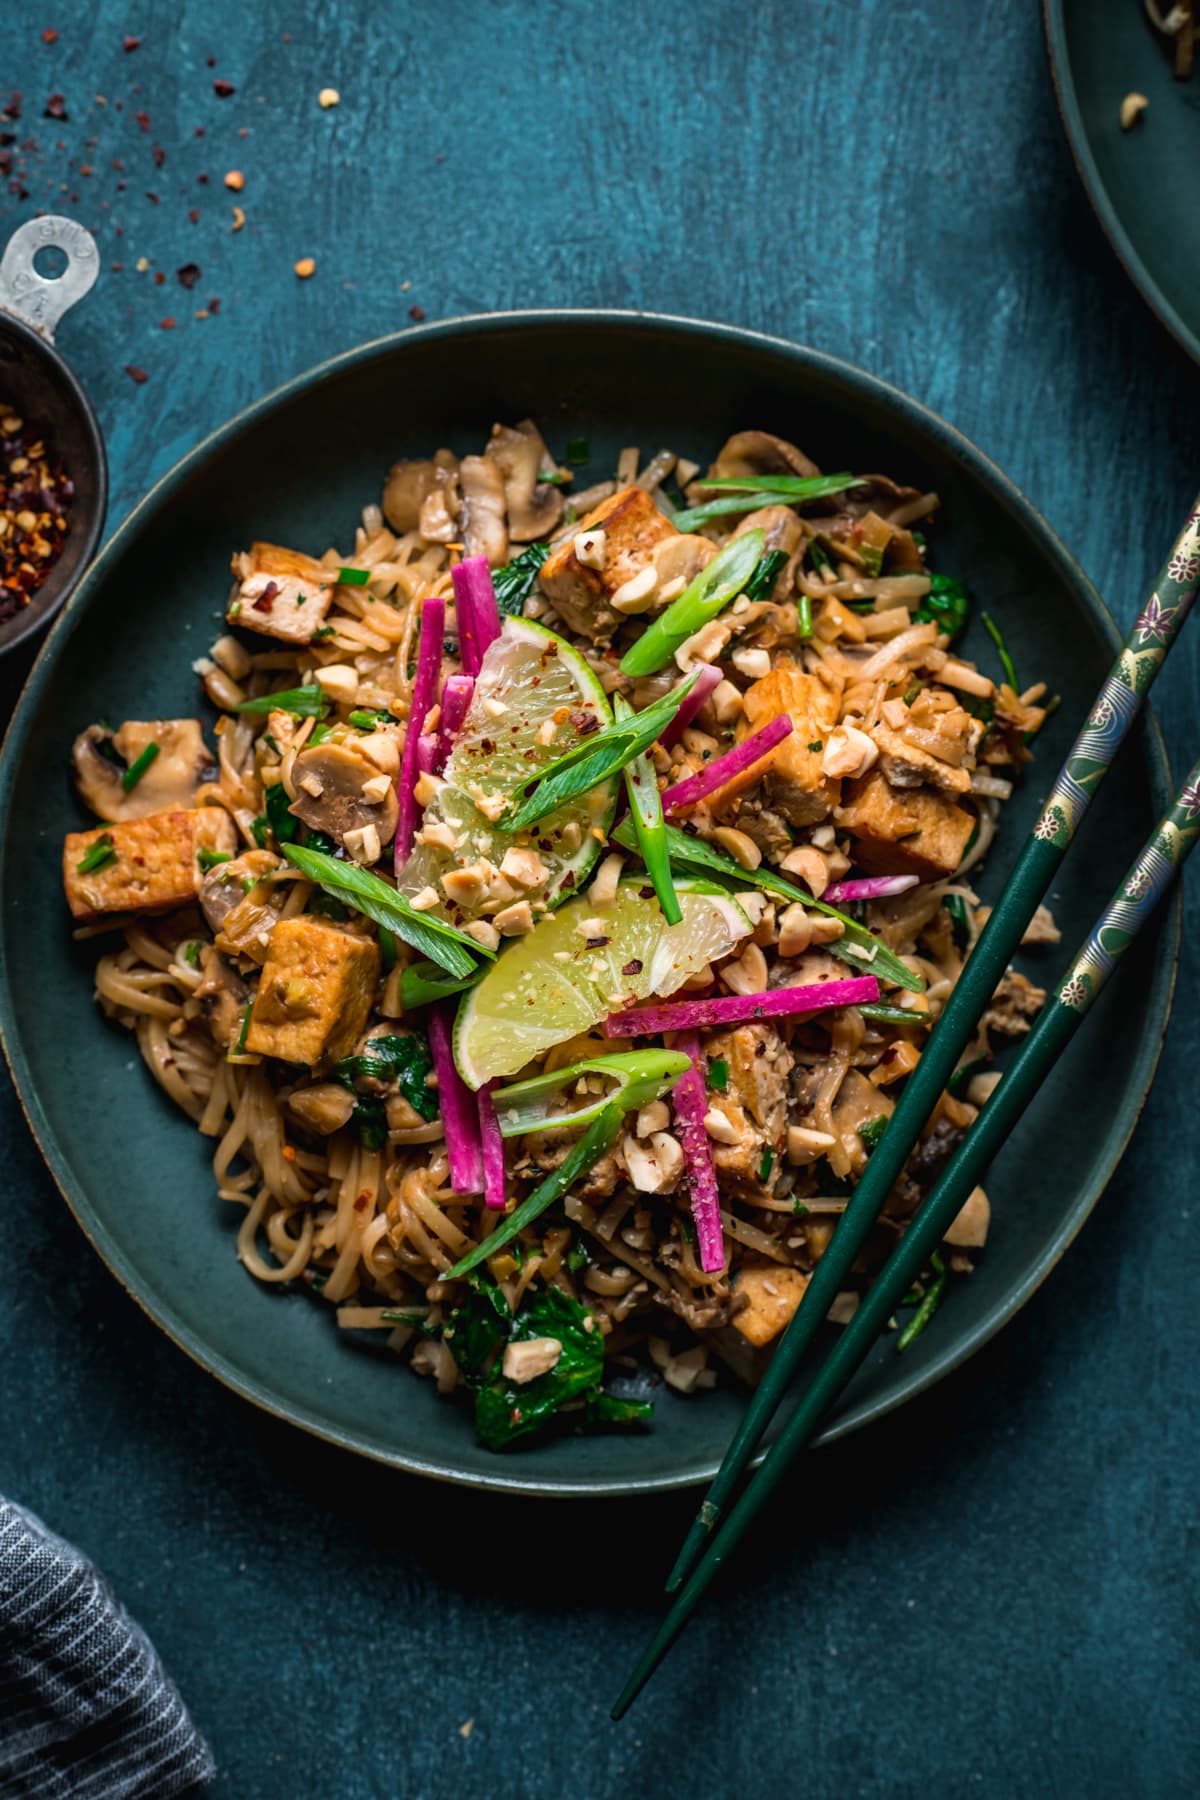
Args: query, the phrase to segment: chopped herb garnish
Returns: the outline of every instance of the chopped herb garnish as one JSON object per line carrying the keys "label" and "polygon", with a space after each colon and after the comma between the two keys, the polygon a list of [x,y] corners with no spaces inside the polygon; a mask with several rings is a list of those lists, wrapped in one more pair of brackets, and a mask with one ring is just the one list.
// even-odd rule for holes
{"label": "chopped herb garnish", "polygon": [[255,817],[251,824],[251,832],[256,845],[260,849],[267,849],[267,841],[270,834],[270,821],[265,813]]}
{"label": "chopped herb garnish", "polygon": [[183,956],[186,963],[194,969],[198,969],[200,965],[200,945],[196,940],[190,940],[183,947]]}
{"label": "chopped herb garnish", "polygon": [[578,1273],[589,1266],[593,1259],[588,1247],[580,1242],[575,1244],[564,1259],[566,1268],[572,1273]]}
{"label": "chopped herb garnish", "polygon": [[817,754],[823,751],[823,740],[817,740],[808,744],[807,747],[810,753]]}
{"label": "chopped herb garnish", "polygon": [[811,597],[805,593],[801,593],[797,600],[797,613],[798,617],[797,636],[800,641],[810,641],[813,636],[813,627]]}
{"label": "chopped herb garnish", "polygon": [[537,481],[541,484],[562,487],[573,479],[569,473],[561,470],[550,472],[538,472]]}
{"label": "chopped herb garnish", "polygon": [[146,773],[160,752],[160,745],[155,741],[151,741],[136,759],[124,772],[121,778],[122,789],[127,793],[131,791]]}
{"label": "chopped herb garnish", "polygon": [[980,617],[996,647],[1003,668],[1006,681],[1015,693],[1019,694],[1020,688],[1014,662],[998,625],[987,612],[983,612]]}
{"label": "chopped herb garnish", "polygon": [[768,1146],[764,1151],[758,1170],[759,1180],[766,1181],[771,1173],[774,1157],[773,1150]]}
{"label": "chopped herb garnish", "polygon": [[326,624],[315,630],[312,635],[312,639],[313,643],[326,641],[335,634],[335,628],[331,625]]}
{"label": "chopped herb garnish", "polygon": [[858,1127],[858,1133],[862,1142],[869,1152],[877,1145],[885,1130],[888,1122],[888,1115],[884,1114],[865,1122]]}
{"label": "chopped herb garnish", "polygon": [[228,615],[231,620],[239,617],[242,610],[242,601],[236,598],[230,605],[228,609]]}
{"label": "chopped herb garnish", "polygon": [[529,545],[516,558],[493,572],[493,587],[501,616],[520,616],[525,602],[535,586],[539,572],[549,553],[549,545],[542,540]]}
{"label": "chopped herb garnish", "polygon": [[441,1338],[442,1327],[435,1322],[431,1322],[427,1314],[418,1312],[408,1312],[393,1308],[381,1309],[380,1318],[384,1323],[407,1326],[430,1338]]}
{"label": "chopped herb garnish", "polygon": [[729,1085],[729,1068],[727,1060],[723,1058],[713,1058],[708,1065],[708,1075],[709,1085],[722,1092],[727,1090]]}
{"label": "chopped herb garnish", "polygon": [[213,868],[233,860],[230,853],[213,850],[208,845],[200,845],[196,852],[197,860],[202,871],[208,874]]}
{"label": "chopped herb garnish", "polygon": [[392,715],[375,709],[354,709],[348,716],[348,720],[351,725],[363,731],[372,732],[378,728],[380,724],[390,721]]}
{"label": "chopped herb garnish", "polygon": [[117,854],[110,835],[106,833],[93,841],[77,864],[77,871],[82,874],[90,874],[106,867],[117,860]]}
{"label": "chopped herb garnish", "polygon": [[793,1214],[799,1216],[810,1216],[810,1209],[804,1201],[798,1198],[793,1198],[792,1207]]}
{"label": "chopped herb garnish", "polygon": [[807,547],[810,561],[815,570],[822,573],[832,570],[833,566],[831,559],[819,541],[814,538],[809,543]]}
{"label": "chopped herb garnish", "polygon": [[249,1029],[252,1017],[254,1002],[253,997],[247,1006],[242,1018],[233,1054],[237,1056],[244,1054]]}
{"label": "chopped herb garnish", "polygon": [[366,586],[370,578],[370,570],[347,567],[339,567],[336,579],[338,584],[354,587]]}
{"label": "chopped herb garnish", "polygon": [[285,711],[297,717],[309,717],[322,718],[328,715],[330,704],[323,690],[314,684],[259,696],[239,703],[235,710],[242,714],[266,714],[275,710]]}
{"label": "chopped herb garnish", "polygon": [[947,1271],[939,1253],[934,1252],[931,1261],[935,1274],[935,1279],[925,1293],[913,1317],[902,1331],[897,1343],[897,1349],[901,1352],[907,1349],[926,1327],[942,1300],[947,1280]]}
{"label": "chopped herb garnish", "polygon": [[591,455],[591,447],[589,438],[578,437],[568,440],[566,448],[566,461],[573,467],[583,466],[589,462]]}

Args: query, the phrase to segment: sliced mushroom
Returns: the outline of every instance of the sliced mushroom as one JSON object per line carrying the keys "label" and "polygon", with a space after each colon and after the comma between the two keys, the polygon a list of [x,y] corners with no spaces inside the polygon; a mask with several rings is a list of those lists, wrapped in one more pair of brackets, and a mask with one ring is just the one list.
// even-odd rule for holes
{"label": "sliced mushroom", "polygon": [[207,946],[200,952],[200,966],[203,978],[194,994],[202,1009],[215,1042],[226,1047],[232,1043],[240,1029],[243,1016],[252,991],[222,955],[213,946]]}
{"label": "sliced mushroom", "polygon": [[[132,820],[175,808],[193,808],[199,786],[216,778],[217,769],[204,742],[200,721],[187,720],[126,721],[116,732],[98,725],[89,726],[75,741],[72,752],[73,777],[81,798],[97,817],[109,823]],[[158,752],[128,792],[122,779],[153,742]]]}
{"label": "sliced mushroom", "polygon": [[315,747],[304,749],[294,759],[291,775],[296,796],[289,810],[312,828],[321,831],[344,843],[347,833],[373,828],[381,846],[393,839],[398,821],[398,802],[394,786],[390,785],[381,800],[369,797],[363,787],[377,782],[381,771],[356,748],[328,740]]}
{"label": "sliced mushroom", "polygon": [[200,884],[199,901],[207,921],[214,932],[220,929],[228,915],[237,907],[251,887],[265,875],[280,865],[280,859],[269,850],[249,850],[211,870]]}
{"label": "sliced mushroom", "polygon": [[460,526],[464,557],[483,555],[493,567],[505,562],[508,555],[508,533],[505,520],[505,491],[498,466],[484,455],[463,458],[459,471],[462,499]]}
{"label": "sliced mushroom", "polygon": [[287,1100],[287,1109],[303,1127],[319,1135],[328,1136],[339,1130],[349,1121],[355,1106],[354,1096],[343,1086],[337,1083],[327,1082],[296,1089]]}
{"label": "sliced mushroom", "polygon": [[393,530],[403,533],[418,528],[423,503],[457,467],[457,460],[448,449],[440,449],[432,460],[402,461],[394,464],[388,473],[381,499],[383,513]]}
{"label": "sliced mushroom", "polygon": [[738,536],[751,529],[763,529],[765,536],[764,548],[768,551],[782,550],[790,556],[799,545],[804,535],[803,529],[794,511],[784,505],[770,505],[753,512],[740,521],[734,534]]}
{"label": "sliced mushroom", "polygon": [[[768,473],[794,474],[805,477],[818,476],[822,471],[805,454],[788,442],[763,431],[748,430],[736,433],[728,439],[708,471],[709,478],[742,477]],[[705,488],[702,479],[689,487],[688,496],[694,505],[712,497],[711,491]]]}
{"label": "sliced mushroom", "polygon": [[564,510],[563,495],[556,484],[539,480],[539,475],[556,473],[556,467],[536,426],[532,421],[523,420],[514,428],[495,423],[485,455],[497,465],[503,482],[509,536],[514,543],[527,543],[548,535],[558,525]]}
{"label": "sliced mushroom", "polygon": [[433,483],[420,505],[418,525],[421,537],[427,541],[449,543],[456,540],[459,530],[458,521],[462,506],[458,464],[436,467]]}

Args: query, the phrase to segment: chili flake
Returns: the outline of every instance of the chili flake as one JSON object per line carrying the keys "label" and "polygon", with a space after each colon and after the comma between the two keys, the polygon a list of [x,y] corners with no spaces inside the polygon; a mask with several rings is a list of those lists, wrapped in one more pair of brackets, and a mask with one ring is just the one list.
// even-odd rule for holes
{"label": "chili flake", "polygon": [[68,528],[67,510],[74,493],[73,484],[65,474],[60,459],[51,455],[42,437],[20,417],[11,405],[0,399],[0,623],[16,615],[43,583],[61,552]]}

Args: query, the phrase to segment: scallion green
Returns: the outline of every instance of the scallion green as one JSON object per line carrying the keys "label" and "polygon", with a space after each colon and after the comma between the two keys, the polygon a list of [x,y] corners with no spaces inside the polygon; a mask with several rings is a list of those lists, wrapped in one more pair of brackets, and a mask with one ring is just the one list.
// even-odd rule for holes
{"label": "scallion green", "polygon": [[242,714],[267,714],[275,710],[287,712],[294,716],[324,718],[330,710],[330,704],[324,690],[314,684],[259,696],[239,703],[235,710]]}
{"label": "scallion green", "polygon": [[792,504],[827,497],[862,484],[861,480],[847,473],[814,477],[765,476],[746,480],[727,478],[700,481],[700,486],[725,490],[739,488],[743,492],[723,492],[717,499],[678,513],[673,522],[678,530],[692,532],[716,518],[755,511],[767,505]]}
{"label": "scallion green", "polygon": [[[639,849],[668,925],[677,925],[683,917],[672,877],[661,798],[653,762],[646,752],[625,765],[623,778]],[[615,693],[613,697],[614,715],[619,722],[635,717],[633,709],[623,695]]]}
{"label": "scallion green", "polygon": [[340,861],[328,853],[290,843],[282,845],[284,855],[303,875],[338,900],[390,930],[455,977],[474,975],[477,969],[476,956],[491,957],[495,954],[442,920],[414,909],[405,898],[376,874],[353,863]]}
{"label": "scallion green", "polygon": [[94,873],[108,866],[117,860],[117,853],[113,845],[111,837],[106,833],[93,841],[77,864],[77,871],[82,874]]}
{"label": "scallion green", "polygon": [[765,543],[765,533],[757,527],[734,538],[693,579],[661,616],[654,621],[626,654],[620,664],[622,674],[637,677],[653,674],[669,664],[677,649],[719,613],[743,591],[752,578],[762,556]]}
{"label": "scallion green", "polygon": [[133,789],[146,773],[160,753],[160,745],[155,741],[150,741],[136,759],[123,773],[121,779],[122,788],[127,793]]}
{"label": "scallion green", "polygon": [[368,570],[349,567],[339,567],[336,579],[338,584],[354,587],[363,587],[369,582],[370,574]]}

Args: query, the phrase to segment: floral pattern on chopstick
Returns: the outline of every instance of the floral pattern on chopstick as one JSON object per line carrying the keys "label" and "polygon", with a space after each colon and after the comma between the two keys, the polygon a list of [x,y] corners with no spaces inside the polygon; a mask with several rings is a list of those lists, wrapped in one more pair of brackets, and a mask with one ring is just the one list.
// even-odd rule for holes
{"label": "floral pattern on chopstick", "polygon": [[1093,795],[1138,714],[1142,700],[1189,611],[1200,583],[1200,503],[1196,505],[1176,540],[1151,595],[1140,612],[1076,742],[1069,753],[1033,831],[1034,838],[1061,854],[1067,849],[1080,824]]}
{"label": "floral pattern on chopstick", "polygon": [[1200,766],[1198,762],[1154,836],[1139,853],[1113,900],[1095,926],[1056,992],[1057,1002],[1080,1013],[1086,1011],[1161,898],[1200,837]]}

